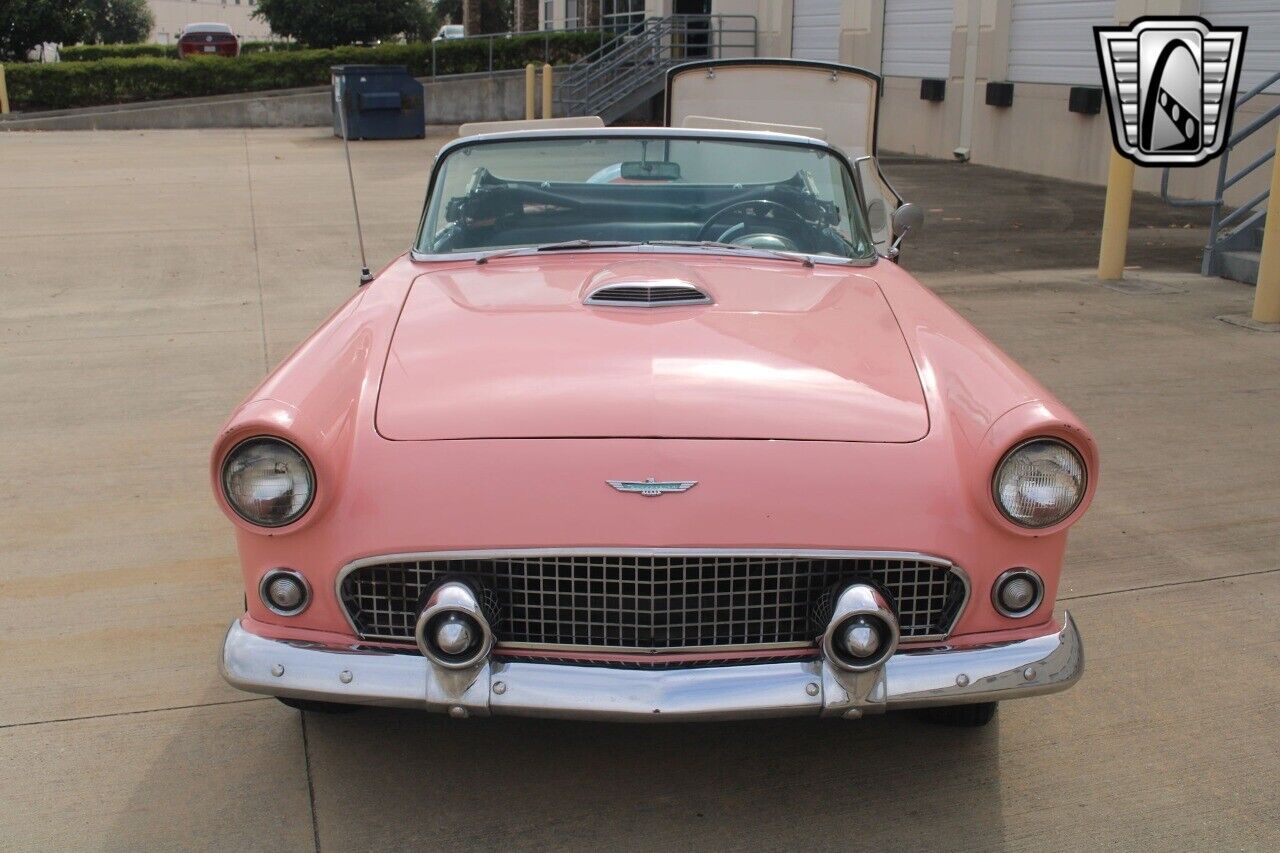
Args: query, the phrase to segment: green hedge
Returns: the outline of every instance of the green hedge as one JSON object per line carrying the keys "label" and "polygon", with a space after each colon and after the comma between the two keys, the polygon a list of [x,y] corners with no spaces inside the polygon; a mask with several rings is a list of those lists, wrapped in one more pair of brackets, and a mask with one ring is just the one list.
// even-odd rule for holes
{"label": "green hedge", "polygon": [[[149,57],[100,59],[95,61],[14,64],[6,67],[10,101],[14,110],[60,109],[172,98],[207,96],[328,84],[332,64],[405,64],[416,77],[432,74],[432,47],[430,43],[326,49],[305,49],[243,55],[239,58],[195,57],[179,60]],[[441,75],[485,71],[488,67],[488,44],[483,40],[454,40],[436,43],[436,73]],[[516,69],[544,59],[544,34],[529,34],[500,39],[493,44],[494,70]],[[599,46],[598,32],[549,32],[549,60],[554,64],[570,63]]]}
{"label": "green hedge", "polygon": [[270,41],[242,41],[241,46],[241,55],[263,53],[293,51],[306,49],[305,45],[294,42]]}
{"label": "green hedge", "polygon": [[[79,45],[65,46],[60,49],[60,59],[65,62],[85,62],[113,58],[137,58],[144,57],[178,59],[177,44],[121,44],[119,45]],[[291,42],[245,41],[241,43],[241,55],[301,50],[304,46]]]}
{"label": "green hedge", "polygon": [[177,59],[177,45],[147,44],[121,44],[117,45],[73,45],[60,47],[59,55],[63,62],[86,62],[112,58],[135,58],[144,57]]}

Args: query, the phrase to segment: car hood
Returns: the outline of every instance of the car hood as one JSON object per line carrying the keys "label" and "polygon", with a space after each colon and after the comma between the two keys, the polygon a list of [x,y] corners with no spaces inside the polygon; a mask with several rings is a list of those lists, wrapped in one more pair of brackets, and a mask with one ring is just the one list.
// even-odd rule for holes
{"label": "car hood", "polygon": [[[391,343],[379,393],[375,423],[381,436],[395,440],[494,438],[633,437],[911,442],[928,434],[928,411],[911,353],[873,275],[827,264],[808,269],[797,262],[698,256],[690,260],[576,252],[571,256],[512,257],[420,274],[408,294]],[[583,299],[601,285],[674,281],[696,285],[713,299],[711,304],[654,308],[590,306]]]}

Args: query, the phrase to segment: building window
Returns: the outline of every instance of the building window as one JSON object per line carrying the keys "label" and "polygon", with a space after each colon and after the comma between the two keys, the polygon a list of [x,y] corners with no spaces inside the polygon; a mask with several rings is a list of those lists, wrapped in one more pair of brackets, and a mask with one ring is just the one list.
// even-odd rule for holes
{"label": "building window", "polygon": [[581,11],[582,0],[566,0],[565,29],[577,29],[582,26]]}
{"label": "building window", "polygon": [[645,15],[645,0],[602,0],[602,25],[605,29],[613,31],[622,31],[643,22]]}
{"label": "building window", "polygon": [[554,28],[554,0],[543,0],[543,29],[550,30]]}

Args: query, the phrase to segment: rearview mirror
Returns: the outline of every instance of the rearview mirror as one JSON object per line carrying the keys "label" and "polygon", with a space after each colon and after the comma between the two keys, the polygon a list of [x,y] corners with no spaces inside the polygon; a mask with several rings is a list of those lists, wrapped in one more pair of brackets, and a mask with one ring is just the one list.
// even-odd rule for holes
{"label": "rearview mirror", "polygon": [[924,220],[924,210],[911,202],[904,202],[893,212],[892,221],[894,234],[900,239],[909,231],[918,230],[922,227]]}
{"label": "rearview mirror", "polygon": [[681,177],[680,163],[665,161],[627,161],[620,164],[620,177],[625,180],[642,181],[678,181]]}
{"label": "rearview mirror", "polygon": [[892,213],[892,229],[895,236],[888,253],[889,258],[897,258],[900,244],[909,232],[920,229],[924,221],[924,210],[911,202],[904,202]]}

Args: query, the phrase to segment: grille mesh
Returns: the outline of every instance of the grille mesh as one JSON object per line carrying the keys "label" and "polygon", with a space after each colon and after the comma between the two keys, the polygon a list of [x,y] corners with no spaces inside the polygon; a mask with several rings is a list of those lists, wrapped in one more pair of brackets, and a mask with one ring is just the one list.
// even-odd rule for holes
{"label": "grille mesh", "polygon": [[913,558],[895,558],[731,555],[569,555],[406,560],[359,566],[341,581],[341,601],[362,639],[411,642],[419,606],[429,588],[441,578],[464,578],[479,586],[498,612],[493,627],[498,643],[586,647],[619,650],[673,650],[706,647],[810,643],[822,628],[814,618],[837,585],[854,579],[870,581],[886,592],[897,612],[904,641],[945,637],[963,605],[966,592],[963,580],[946,565]]}
{"label": "grille mesh", "polygon": [[619,284],[603,286],[592,292],[585,300],[586,304],[603,305],[634,305],[638,307],[680,304],[707,304],[712,301],[708,295],[694,286],[685,284],[648,285],[642,284],[628,285]]}

